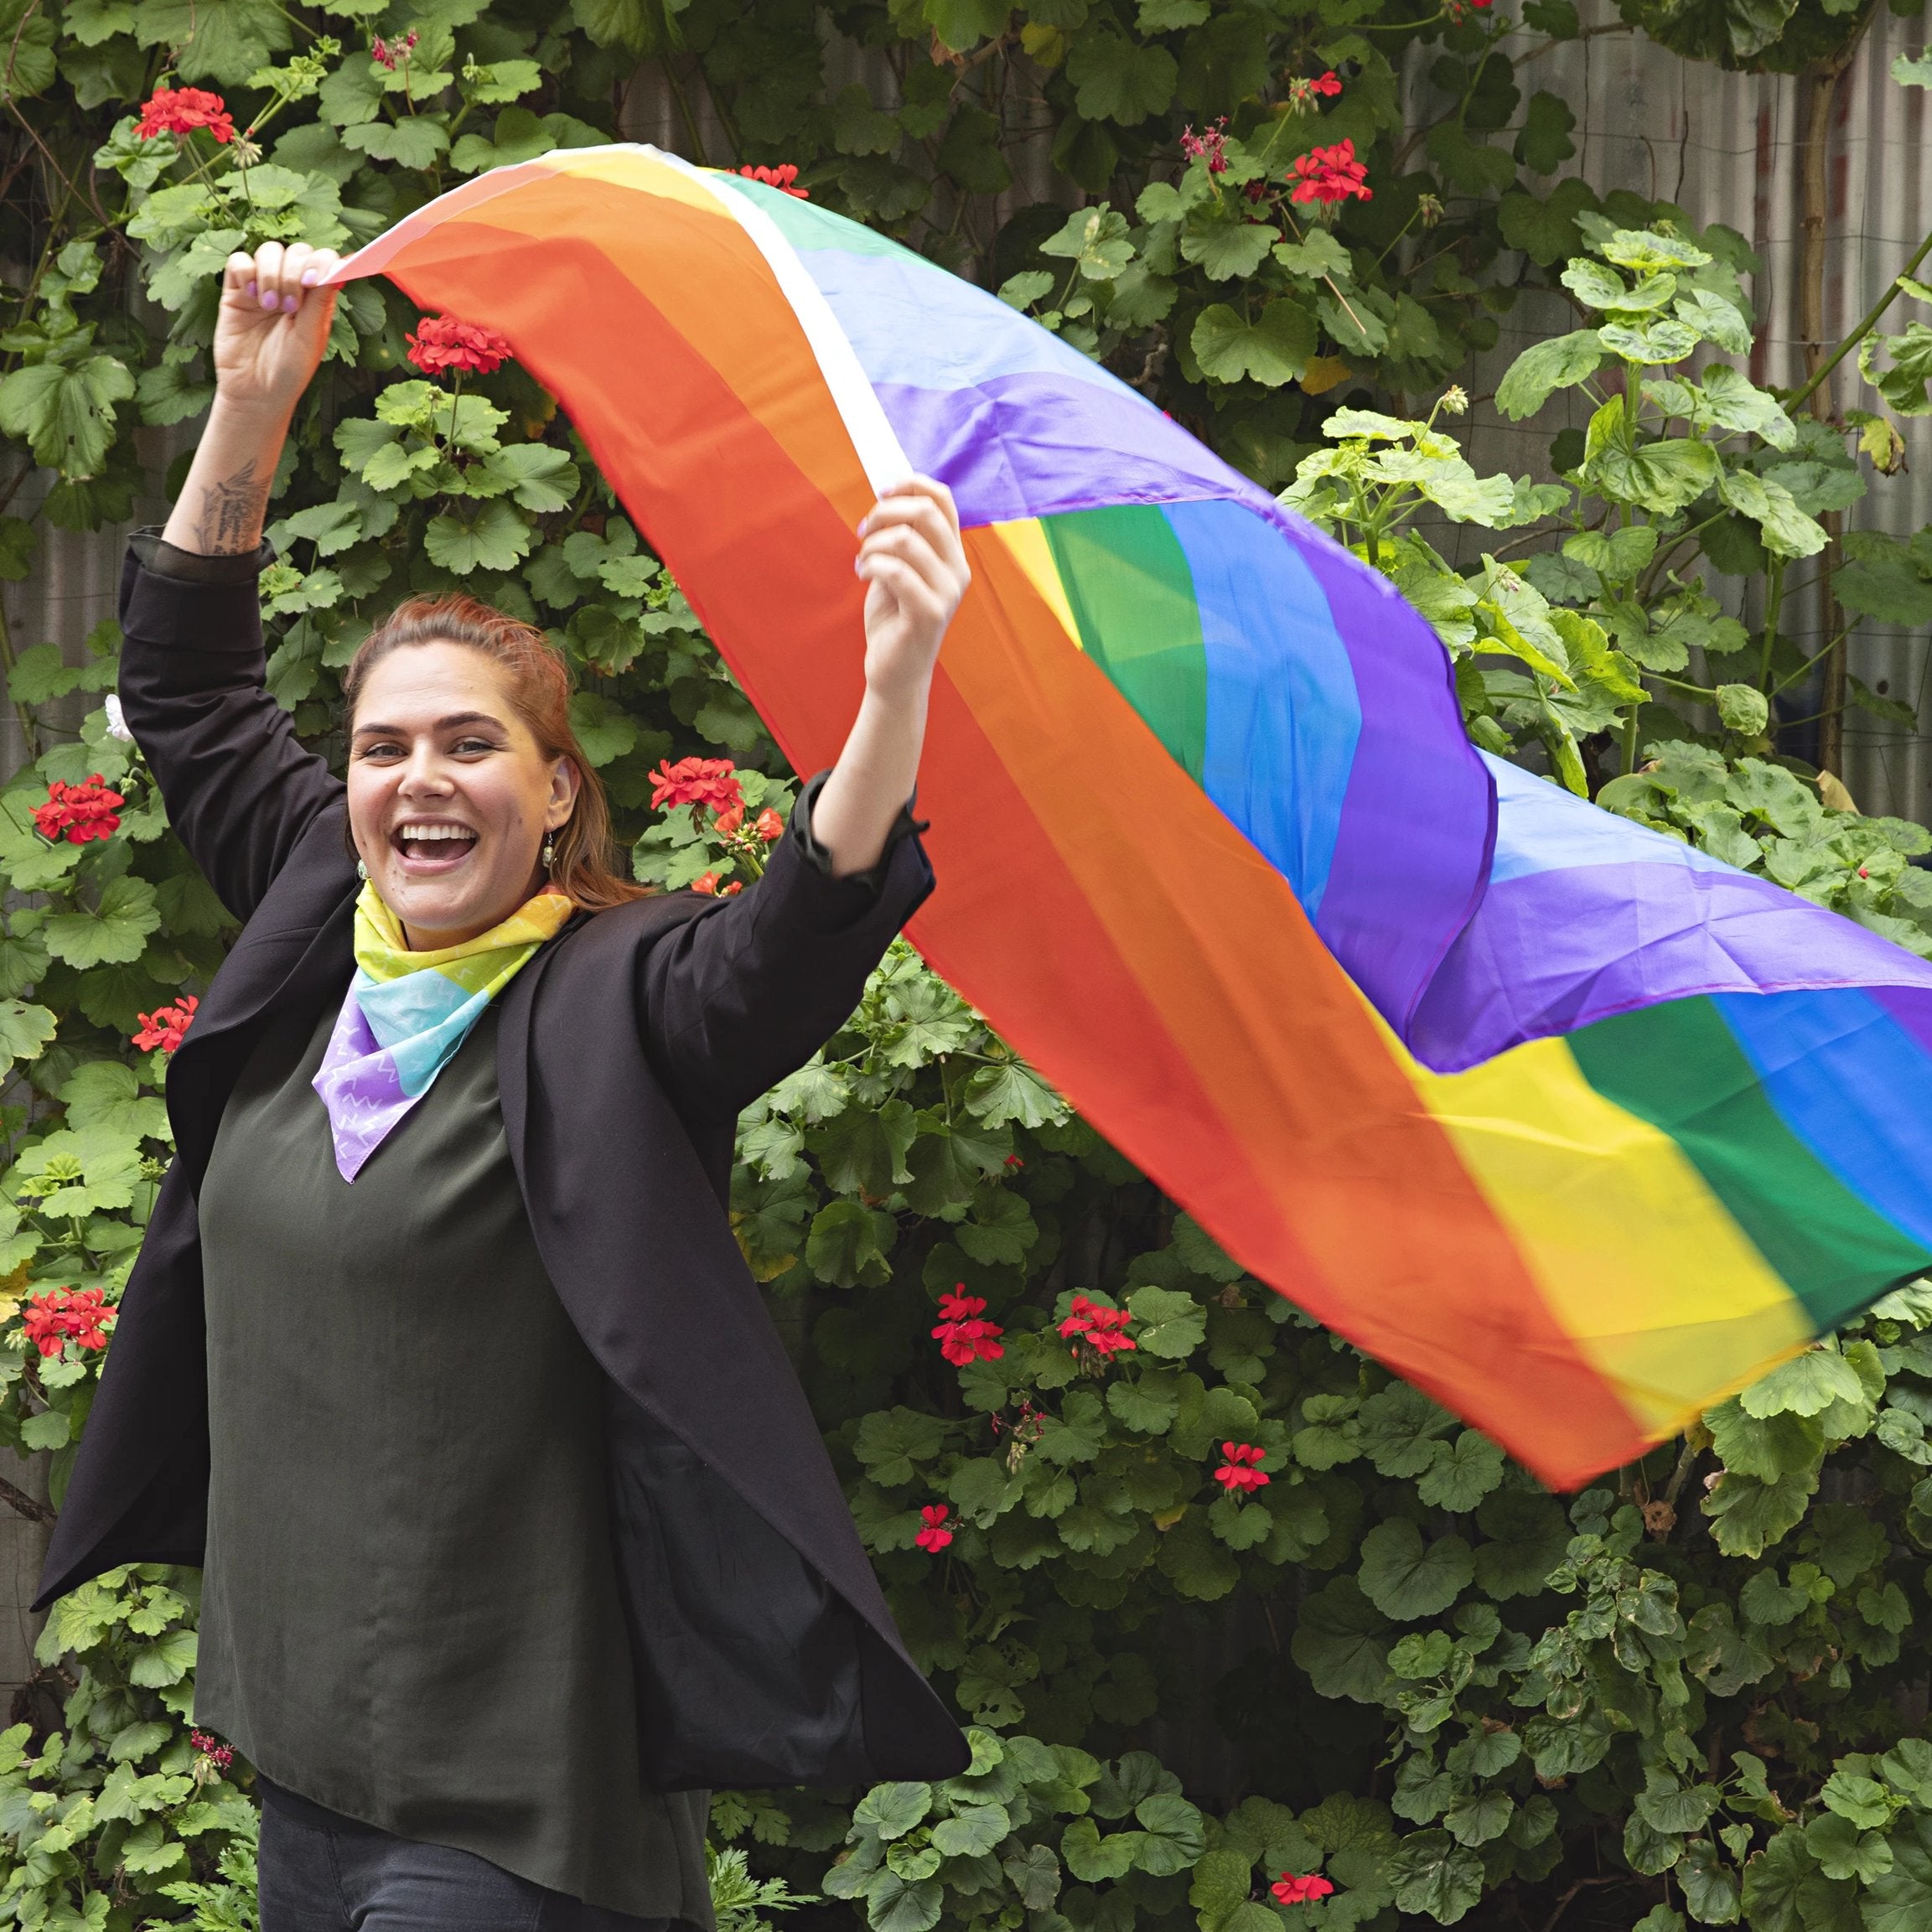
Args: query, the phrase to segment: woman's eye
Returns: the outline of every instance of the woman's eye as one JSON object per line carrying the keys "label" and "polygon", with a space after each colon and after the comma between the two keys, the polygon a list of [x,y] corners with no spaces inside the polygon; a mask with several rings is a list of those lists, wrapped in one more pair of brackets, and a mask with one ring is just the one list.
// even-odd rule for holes
{"label": "woman's eye", "polygon": [[453,748],[457,754],[468,756],[492,752],[495,748],[489,740],[473,738],[458,741]]}
{"label": "woman's eye", "polygon": [[401,747],[393,743],[379,742],[365,745],[359,754],[365,761],[379,761],[404,755]]}

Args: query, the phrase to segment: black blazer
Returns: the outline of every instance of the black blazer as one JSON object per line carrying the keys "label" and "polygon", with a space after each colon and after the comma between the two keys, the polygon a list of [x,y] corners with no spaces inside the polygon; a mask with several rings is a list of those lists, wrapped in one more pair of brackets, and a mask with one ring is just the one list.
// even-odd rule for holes
{"label": "black blazer", "polygon": [[[908,1655],[891,1619],[810,1410],[733,1235],[725,1211],[735,1118],[742,1106],[804,1060],[852,1011],[867,974],[933,881],[916,838],[899,843],[873,883],[831,880],[806,857],[795,820],[759,883],[729,900],[671,893],[571,921],[503,993],[498,1072],[509,1144],[540,1253],[568,1313],[607,1376],[613,1533],[632,1638],[645,1775],[660,1789],[947,1777],[970,1761],[961,1733]],[[232,1087],[271,1013],[339,1005],[351,977],[355,866],[345,837],[344,789],[267,693],[256,583],[189,583],[145,568],[131,552],[122,575],[121,695],[127,719],[159,782],[174,824],[225,904],[246,923],[171,1064],[166,1096],[178,1147],[121,1306],[118,1325],[40,1582],[39,1604],[121,1563],[203,1562],[210,1450],[197,1192]]]}

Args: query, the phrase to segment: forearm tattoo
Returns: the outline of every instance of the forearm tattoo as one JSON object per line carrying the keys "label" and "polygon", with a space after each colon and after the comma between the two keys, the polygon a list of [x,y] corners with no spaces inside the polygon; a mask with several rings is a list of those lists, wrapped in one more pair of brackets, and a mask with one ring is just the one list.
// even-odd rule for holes
{"label": "forearm tattoo", "polygon": [[224,479],[204,486],[196,534],[201,549],[206,554],[236,554],[253,550],[259,544],[270,479],[257,479],[257,462],[252,458]]}

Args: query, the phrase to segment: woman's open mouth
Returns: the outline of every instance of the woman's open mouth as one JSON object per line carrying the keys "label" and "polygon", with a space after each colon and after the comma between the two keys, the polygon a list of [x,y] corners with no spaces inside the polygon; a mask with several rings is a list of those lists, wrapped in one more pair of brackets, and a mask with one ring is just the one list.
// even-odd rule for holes
{"label": "woman's open mouth", "polygon": [[397,827],[391,836],[391,844],[412,873],[440,872],[453,869],[469,857],[474,848],[478,835],[471,827],[448,821],[408,821]]}

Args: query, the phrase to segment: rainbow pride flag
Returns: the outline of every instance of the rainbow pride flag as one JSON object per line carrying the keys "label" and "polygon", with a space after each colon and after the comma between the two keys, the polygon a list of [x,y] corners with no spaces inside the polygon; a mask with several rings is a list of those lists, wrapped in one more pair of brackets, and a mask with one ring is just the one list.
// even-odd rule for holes
{"label": "rainbow pride flag", "polygon": [[1258,1277],[1491,1434],[1559,1487],[1626,1461],[1932,1261],[1932,966],[1848,921],[1478,754],[1465,738],[1443,647],[1386,583],[1229,468],[1142,397],[1003,303],[879,236],[781,192],[640,147],[562,152],[489,174],[409,215],[341,271],[390,276],[418,303],[497,328],[566,407],[798,769],[834,759],[862,692],[862,638],[853,528],[880,488],[917,470],[945,479],[958,496],[976,579],[941,657],[920,794],[940,888],[911,929],[928,960],[1106,1136]]}

